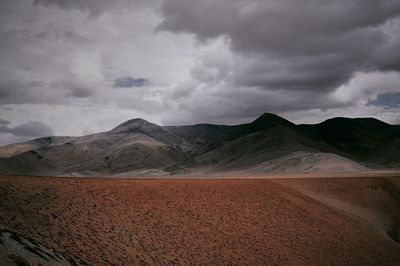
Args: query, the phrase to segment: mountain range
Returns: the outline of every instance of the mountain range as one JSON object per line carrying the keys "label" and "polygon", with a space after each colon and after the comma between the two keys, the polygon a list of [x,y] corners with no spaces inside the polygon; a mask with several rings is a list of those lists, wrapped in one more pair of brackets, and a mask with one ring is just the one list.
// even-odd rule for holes
{"label": "mountain range", "polygon": [[250,123],[237,125],[198,124],[187,126],[160,126],[141,119],[132,119],[121,124],[109,131],[80,137],[56,136],[35,139],[27,142],[8,145],[0,148],[0,174],[76,176],[150,176],[192,174],[204,174],[230,172],[242,172],[259,174],[268,173],[297,173],[362,171],[372,169],[393,169],[400,168],[400,125],[391,125],[373,118],[333,118],[318,124],[308,125],[297,125],[276,115],[266,113]]}

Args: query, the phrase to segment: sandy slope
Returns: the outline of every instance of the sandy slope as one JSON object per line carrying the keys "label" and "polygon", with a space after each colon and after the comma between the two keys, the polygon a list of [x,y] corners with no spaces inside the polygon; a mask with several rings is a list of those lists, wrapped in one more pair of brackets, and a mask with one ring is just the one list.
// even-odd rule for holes
{"label": "sandy slope", "polygon": [[232,264],[263,265],[267,264],[288,265],[396,265],[400,260],[400,245],[363,217],[355,214],[351,210],[338,207],[334,200],[372,211],[379,211],[381,216],[390,217],[396,224],[400,210],[397,187],[399,182],[398,178],[338,178],[221,180],[147,180],[15,177],[2,176],[0,180],[0,227],[33,240],[41,246],[51,248],[54,253],[79,263],[85,262],[92,265],[179,264],[203,264],[211,265]]}
{"label": "sandy slope", "polygon": [[365,222],[376,229],[384,236],[400,243],[400,179],[392,176],[377,178],[369,177],[361,178],[342,178],[326,179],[322,180],[318,178],[310,179],[286,179],[274,180],[274,182],[285,185],[298,191],[320,202],[338,210],[351,218]]}
{"label": "sandy slope", "polygon": [[310,152],[295,152],[288,155],[273,159],[256,165],[245,171],[253,173],[259,173],[263,174],[268,173],[272,174],[275,173],[285,174],[302,173],[335,173],[352,172],[367,171],[369,169],[355,162],[341,156],[332,153]]}

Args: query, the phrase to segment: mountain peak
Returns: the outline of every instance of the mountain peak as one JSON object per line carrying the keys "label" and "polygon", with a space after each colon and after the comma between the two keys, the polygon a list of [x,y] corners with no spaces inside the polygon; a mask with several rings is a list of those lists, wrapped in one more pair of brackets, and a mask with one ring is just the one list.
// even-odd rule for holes
{"label": "mountain peak", "polygon": [[141,118],[133,118],[135,119],[131,119],[119,125],[120,126],[135,125],[139,125],[152,124],[152,123],[148,121]]}
{"label": "mountain peak", "polygon": [[114,133],[119,132],[133,131],[140,130],[149,130],[161,127],[148,121],[140,118],[134,118],[136,119],[131,119],[119,125],[110,131]]}
{"label": "mountain peak", "polygon": [[265,113],[252,122],[246,125],[247,131],[252,132],[269,129],[271,128],[288,127],[296,126],[293,123],[278,116],[274,114],[269,113]]}
{"label": "mountain peak", "polygon": [[279,124],[294,125],[291,122],[277,115],[269,113],[265,113],[252,122],[252,124],[260,124],[258,125],[265,124]]}

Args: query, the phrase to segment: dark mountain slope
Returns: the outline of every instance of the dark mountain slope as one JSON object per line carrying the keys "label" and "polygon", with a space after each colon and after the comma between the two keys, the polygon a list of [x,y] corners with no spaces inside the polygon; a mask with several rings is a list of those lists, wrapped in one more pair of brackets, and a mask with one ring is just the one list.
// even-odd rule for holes
{"label": "dark mountain slope", "polygon": [[110,131],[81,137],[52,137],[42,138],[23,143],[13,144],[0,148],[0,173],[15,174],[58,175],[113,175],[127,173],[134,175],[148,172],[160,174],[185,173],[205,169],[212,171],[228,171],[254,169],[261,171],[308,171],[308,169],[345,169],[351,170],[364,169],[359,164],[369,165],[375,168],[400,167],[400,126],[393,126],[371,118],[356,119],[336,118],[314,125],[296,125],[278,116],[271,114],[264,114],[251,123],[231,126],[222,125],[202,124],[190,126],[171,126],[163,127],[141,119],[133,119],[121,124]]}
{"label": "dark mountain slope", "polygon": [[188,143],[190,144],[191,148],[192,154],[198,154],[214,148],[218,146],[223,142],[233,136],[237,130],[237,126],[230,126],[207,124],[199,124],[191,126],[169,126],[165,127],[170,133],[182,138]]}
{"label": "dark mountain slope", "polygon": [[373,165],[377,167],[384,168],[400,168],[400,136],[396,135],[385,140],[379,143],[368,155],[367,161]]}
{"label": "dark mountain slope", "polygon": [[[370,162],[375,161],[371,158],[375,156],[373,154],[377,152],[376,149],[385,143],[390,142],[400,136],[400,128],[397,126],[390,125],[374,118],[356,118],[352,119],[348,118],[334,118],[315,125],[300,125],[301,128],[313,133],[337,149],[339,154],[355,160]],[[378,156],[386,156],[382,154]],[[386,159],[382,158],[384,162]]]}
{"label": "dark mountain slope", "polygon": [[310,152],[329,152],[335,149],[324,141],[313,134],[302,129],[290,122],[274,115],[265,114],[251,123],[237,126],[236,130],[217,147],[195,157],[196,164],[205,166],[214,164],[219,169],[227,169],[246,168],[267,161],[299,151]]}

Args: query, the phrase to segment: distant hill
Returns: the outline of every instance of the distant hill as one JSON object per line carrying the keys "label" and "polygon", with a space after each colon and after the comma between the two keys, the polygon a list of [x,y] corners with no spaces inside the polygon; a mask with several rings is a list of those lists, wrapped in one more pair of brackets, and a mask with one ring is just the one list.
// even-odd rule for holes
{"label": "distant hill", "polygon": [[337,154],[342,155],[348,158],[366,163],[373,167],[400,167],[400,148],[399,144],[400,132],[400,127],[388,124],[373,118],[333,118],[316,125],[301,125],[302,128],[313,133],[337,149]]}
{"label": "distant hill", "polygon": [[334,118],[315,125],[296,125],[276,115],[266,113],[250,123],[231,126],[223,125],[201,124],[186,126],[159,126],[142,119],[133,119],[123,123],[109,131],[81,137],[49,137],[36,139],[28,142],[8,145],[0,148],[0,174],[99,176],[120,175],[134,176],[183,174],[190,173],[209,173],[231,171],[247,171],[257,173],[286,173],[359,171],[371,168],[400,168],[400,126],[390,125],[373,118]]}

